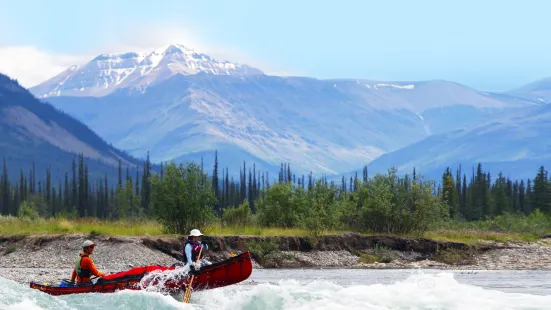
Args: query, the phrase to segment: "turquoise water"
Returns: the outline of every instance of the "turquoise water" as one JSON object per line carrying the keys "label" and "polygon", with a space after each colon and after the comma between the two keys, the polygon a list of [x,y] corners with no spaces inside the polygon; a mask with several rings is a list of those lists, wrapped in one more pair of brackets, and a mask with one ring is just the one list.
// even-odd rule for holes
{"label": "turquoise water", "polygon": [[0,277],[0,309],[183,309],[374,309],[378,310],[397,309],[520,309],[551,309],[551,272],[533,271],[468,271],[463,272],[416,270],[367,270],[329,269],[319,270],[306,269],[302,270],[254,270],[252,276],[244,283],[228,287],[193,293],[190,305],[182,303],[178,297],[166,296],[156,292],[132,291],[123,291],[111,294],[84,294],[64,296],[51,296],[4,278]]}

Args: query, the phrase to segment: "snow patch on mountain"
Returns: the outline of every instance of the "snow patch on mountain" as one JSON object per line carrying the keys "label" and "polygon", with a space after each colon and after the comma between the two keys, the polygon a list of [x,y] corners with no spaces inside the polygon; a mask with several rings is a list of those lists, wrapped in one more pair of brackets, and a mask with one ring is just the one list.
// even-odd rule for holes
{"label": "snow patch on mountain", "polygon": [[364,84],[366,88],[371,89],[377,89],[381,88],[388,87],[399,89],[406,89],[410,90],[415,88],[415,85],[413,84],[401,85],[393,84],[379,83],[377,84]]}
{"label": "snow patch on mountain", "polygon": [[371,84],[366,84],[364,85],[368,88],[372,88],[377,89],[384,87],[390,87],[400,89],[414,89],[416,85],[412,84],[402,85],[391,84],[387,84],[381,83],[379,84],[375,84],[369,85]]}
{"label": "snow patch on mountain", "polygon": [[235,64],[228,61],[215,60],[209,56],[179,44],[170,44],[149,52],[132,52],[119,54],[111,53],[99,55],[86,64],[72,66],[55,77],[30,89],[37,97],[42,98],[57,96],[104,96],[118,89],[132,87],[141,92],[145,92],[149,86],[164,80],[176,74],[193,75],[202,73],[216,75],[234,75],[238,76],[263,74],[260,70],[245,65]]}

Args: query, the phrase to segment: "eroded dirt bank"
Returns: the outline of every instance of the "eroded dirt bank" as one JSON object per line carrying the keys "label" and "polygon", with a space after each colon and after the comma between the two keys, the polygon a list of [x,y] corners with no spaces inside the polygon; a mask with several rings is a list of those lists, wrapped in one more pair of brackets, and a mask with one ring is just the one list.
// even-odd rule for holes
{"label": "eroded dirt bank", "polygon": [[[230,254],[249,250],[253,255],[255,268],[399,268],[484,269],[551,269],[551,242],[546,239],[533,243],[521,243],[507,244],[489,243],[475,247],[461,243],[436,241],[423,238],[406,238],[390,236],[364,236],[350,233],[343,236],[323,236],[316,242],[304,237],[207,236],[203,239],[210,247],[209,251],[204,252],[204,257],[213,263],[230,257]],[[170,265],[182,259],[181,251],[185,238],[148,236],[140,237],[130,237],[87,235],[49,235],[47,236],[24,236],[0,237],[0,276],[22,283],[33,281],[46,281],[55,282],[62,278],[69,278],[81,245],[86,238],[99,243],[94,252],[94,261],[100,270],[108,272],[122,271],[134,266],[157,264]]]}

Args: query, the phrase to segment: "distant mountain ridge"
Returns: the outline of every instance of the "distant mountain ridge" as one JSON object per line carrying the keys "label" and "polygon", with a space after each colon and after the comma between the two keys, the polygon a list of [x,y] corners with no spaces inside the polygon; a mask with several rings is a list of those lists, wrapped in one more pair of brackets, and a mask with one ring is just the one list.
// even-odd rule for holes
{"label": "distant mountain ridge", "polygon": [[507,92],[508,95],[512,95],[521,97],[525,98],[529,98],[539,103],[544,104],[551,104],[551,76],[528,84],[516,89]]}
{"label": "distant mountain ridge", "polygon": [[551,166],[551,123],[551,105],[542,105],[525,108],[521,110],[509,111],[484,120],[471,128],[461,129],[431,136],[400,149],[383,155],[369,164],[368,169],[373,173],[385,172],[390,167],[394,166],[402,173],[411,173],[415,167],[417,172],[432,178],[439,178],[447,166],[455,168],[461,165],[468,170],[480,163],[495,175],[501,171],[505,173],[524,178],[532,177],[541,165]]}
{"label": "distant mountain ridge", "polygon": [[206,55],[194,56],[198,63],[189,61],[188,52],[180,45],[171,45],[151,54],[160,59],[147,61],[148,54],[130,53],[115,55],[102,55],[83,66],[74,68],[69,75],[61,74],[31,89],[33,93],[85,123],[107,141],[137,157],[150,150],[153,162],[175,159],[179,161],[197,160],[198,154],[214,154],[214,150],[220,149],[219,156],[227,160],[229,166],[237,170],[244,159],[249,166],[256,162],[267,169],[278,169],[280,162],[289,162],[297,173],[336,174],[360,168],[385,154],[391,153],[435,135],[473,128],[481,121],[509,111],[518,110],[541,105],[541,100],[529,94],[483,92],[450,81],[404,81],[398,82],[346,79],[322,80],[304,77],[282,77],[265,75],[259,70],[244,65],[216,62]]}
{"label": "distant mountain ridge", "polygon": [[[51,103],[82,121],[115,146],[136,155],[150,151],[154,162],[179,158],[186,158],[186,154],[212,151],[223,146],[231,153],[246,152],[276,167],[282,162],[291,162],[298,171],[330,174],[352,169],[368,162],[387,152],[392,151],[430,135],[463,125],[469,121],[457,118],[453,111],[468,110],[473,118],[514,106],[493,99],[452,83],[437,82],[435,87],[444,93],[446,87],[451,88],[448,95],[438,102],[425,100],[407,92],[430,93],[431,83],[425,83],[416,89],[370,88],[355,81],[325,81],[306,78],[284,78],[268,76],[240,77],[227,76],[179,75],[150,87],[146,93],[120,90],[108,96],[97,98],[56,97],[47,99]],[[478,102],[480,107],[463,104],[461,100],[454,98],[459,91],[466,98],[464,102]],[[230,158],[235,162],[240,162],[242,158]],[[394,107],[387,102],[396,103]]]}

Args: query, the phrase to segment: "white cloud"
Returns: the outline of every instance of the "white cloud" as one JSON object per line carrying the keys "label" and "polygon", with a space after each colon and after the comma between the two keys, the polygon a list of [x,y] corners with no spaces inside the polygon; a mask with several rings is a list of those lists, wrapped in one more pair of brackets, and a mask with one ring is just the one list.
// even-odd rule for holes
{"label": "white cloud", "polygon": [[30,46],[0,46],[0,72],[18,80],[21,85],[28,88],[46,80],[56,75],[74,64],[78,64],[85,61],[86,57],[76,55],[72,55],[49,53]]}

